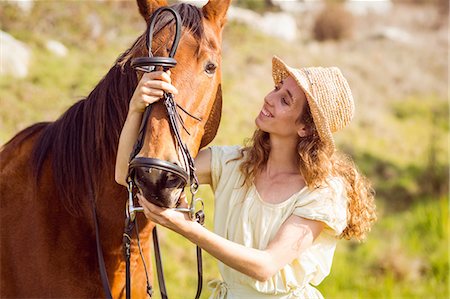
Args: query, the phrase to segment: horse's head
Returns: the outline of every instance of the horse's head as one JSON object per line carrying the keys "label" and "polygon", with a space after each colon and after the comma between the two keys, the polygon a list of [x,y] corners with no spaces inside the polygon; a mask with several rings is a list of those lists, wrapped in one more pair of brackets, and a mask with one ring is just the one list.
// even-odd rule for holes
{"label": "horse's head", "polygon": [[[211,0],[201,8],[186,4],[178,4],[171,6],[180,14],[182,21],[182,34],[175,57],[177,64],[172,71],[172,82],[179,92],[175,97],[175,102],[195,117],[189,117],[187,113],[179,111],[187,130],[180,129],[181,137],[192,155],[195,156],[200,148],[210,143],[216,134],[220,120],[222,100],[221,83],[221,55],[222,31],[225,21],[226,12],[231,0]],[[166,109],[161,101],[153,104],[150,116],[147,122],[144,143],[137,156],[157,159],[175,164],[182,168],[187,169],[180,148],[176,143],[170,127]],[[162,206],[172,207],[176,205],[181,191],[180,187],[181,183],[180,178],[171,171],[156,168],[136,167],[136,174],[140,179],[139,187],[148,199]],[[154,56],[168,56],[175,33],[174,26],[166,26],[168,19],[172,19],[169,13],[166,18],[161,18],[160,22],[155,27],[155,35],[153,39],[152,50]],[[138,0],[139,10],[149,25],[151,14],[158,8],[167,4],[166,1],[148,0]],[[132,52],[133,58],[149,55],[141,36],[141,41],[137,41]]]}

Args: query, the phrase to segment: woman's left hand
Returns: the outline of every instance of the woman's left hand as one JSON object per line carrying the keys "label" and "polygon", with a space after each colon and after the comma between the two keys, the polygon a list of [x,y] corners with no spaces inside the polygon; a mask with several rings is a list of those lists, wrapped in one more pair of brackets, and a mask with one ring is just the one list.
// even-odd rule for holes
{"label": "woman's left hand", "polygon": [[[150,202],[142,195],[139,192],[137,195],[139,202],[139,204],[143,207],[145,216],[150,220],[157,224],[161,225],[170,229],[178,233],[183,234],[188,231],[189,227],[193,223],[187,214],[187,213],[176,211],[172,209],[160,207]],[[181,201],[180,207],[188,207],[183,193],[180,199]]]}

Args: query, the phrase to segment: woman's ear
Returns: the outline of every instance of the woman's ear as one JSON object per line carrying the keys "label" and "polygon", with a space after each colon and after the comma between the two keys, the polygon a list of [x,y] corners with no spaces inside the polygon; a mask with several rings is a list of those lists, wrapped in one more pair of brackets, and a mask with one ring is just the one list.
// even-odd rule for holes
{"label": "woman's ear", "polygon": [[304,124],[300,123],[298,126],[297,132],[300,137],[303,138],[308,136],[312,133],[310,128]]}

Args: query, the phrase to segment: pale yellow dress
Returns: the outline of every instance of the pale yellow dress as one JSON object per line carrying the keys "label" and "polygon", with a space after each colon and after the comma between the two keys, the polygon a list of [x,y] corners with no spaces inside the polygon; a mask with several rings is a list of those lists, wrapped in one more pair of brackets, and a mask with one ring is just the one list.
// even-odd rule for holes
{"label": "pale yellow dress", "polygon": [[285,220],[292,214],[306,218],[324,222],[326,227],[310,247],[303,252],[292,262],[284,267],[267,281],[261,282],[239,272],[219,262],[219,269],[223,280],[212,280],[208,285],[212,293],[210,298],[217,299],[221,298],[234,299],[283,298],[323,298],[321,293],[311,285],[317,285],[329,274],[338,236],[346,226],[346,210],[347,202],[342,181],[336,178],[330,179],[328,186],[312,189],[306,187],[279,204],[266,203],[260,198],[254,185],[248,187],[242,186],[243,177],[239,170],[240,160],[229,161],[239,156],[239,146],[211,146],[212,156],[211,160],[212,188],[215,194],[215,206],[214,229],[217,234],[234,242],[250,247],[263,250],[274,237]]}

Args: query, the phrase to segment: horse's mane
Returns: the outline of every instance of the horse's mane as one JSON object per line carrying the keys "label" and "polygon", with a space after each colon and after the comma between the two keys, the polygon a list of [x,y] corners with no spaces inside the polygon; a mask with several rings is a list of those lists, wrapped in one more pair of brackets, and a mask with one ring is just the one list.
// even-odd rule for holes
{"label": "horse's mane", "polygon": [[[127,114],[129,101],[137,85],[137,77],[135,72],[130,66],[130,58],[149,54],[145,49],[146,32],[138,38],[131,48],[124,52],[117,60],[114,65],[106,75],[86,98],[79,101],[72,106],[54,122],[48,124],[40,136],[33,150],[33,170],[38,183],[45,160],[50,157],[54,181],[57,187],[64,206],[74,215],[79,215],[81,211],[81,200],[89,196],[93,196],[104,182],[114,183],[112,172],[107,170],[114,169],[115,160],[119,136]],[[203,36],[202,13],[200,9],[188,4],[176,4],[171,7],[179,12],[184,30],[188,30],[201,40]],[[167,25],[170,21],[165,14],[156,22],[155,33]]]}

